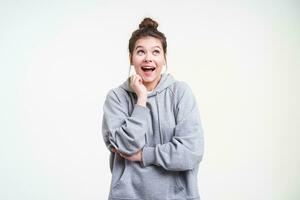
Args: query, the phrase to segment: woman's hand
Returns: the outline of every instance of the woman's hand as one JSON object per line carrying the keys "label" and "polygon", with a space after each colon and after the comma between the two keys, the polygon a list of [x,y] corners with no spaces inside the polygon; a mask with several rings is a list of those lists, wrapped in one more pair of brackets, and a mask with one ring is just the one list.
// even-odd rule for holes
{"label": "woman's hand", "polygon": [[137,103],[137,104],[142,106],[146,106],[147,98],[147,90],[140,75],[136,74],[130,77],[130,85],[136,94],[138,98]]}
{"label": "woman's hand", "polygon": [[122,157],[125,159],[132,161],[142,161],[142,150],[140,150],[136,153],[130,156],[122,153],[117,150],[118,149],[112,148],[112,150],[111,148],[112,152],[117,153]]}

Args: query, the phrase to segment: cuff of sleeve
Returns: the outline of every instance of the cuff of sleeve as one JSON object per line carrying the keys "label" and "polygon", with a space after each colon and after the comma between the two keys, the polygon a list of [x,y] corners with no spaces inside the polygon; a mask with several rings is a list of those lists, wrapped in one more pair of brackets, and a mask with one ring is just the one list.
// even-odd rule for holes
{"label": "cuff of sleeve", "polygon": [[142,157],[142,164],[144,167],[148,166],[152,164],[154,164],[155,158],[155,147],[145,147],[143,148]]}
{"label": "cuff of sleeve", "polygon": [[134,107],[133,111],[131,115],[131,117],[136,117],[140,119],[144,119],[142,120],[147,121],[147,114],[149,113],[149,109],[147,107],[141,106],[136,104]]}

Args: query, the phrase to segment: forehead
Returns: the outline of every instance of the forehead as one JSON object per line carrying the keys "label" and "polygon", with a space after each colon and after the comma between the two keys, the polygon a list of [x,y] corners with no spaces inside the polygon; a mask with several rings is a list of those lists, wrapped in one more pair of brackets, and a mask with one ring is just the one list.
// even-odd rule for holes
{"label": "forehead", "polygon": [[139,46],[146,48],[150,48],[157,47],[157,46],[161,48],[162,48],[162,45],[160,40],[154,37],[145,37],[138,39],[135,44],[135,48]]}

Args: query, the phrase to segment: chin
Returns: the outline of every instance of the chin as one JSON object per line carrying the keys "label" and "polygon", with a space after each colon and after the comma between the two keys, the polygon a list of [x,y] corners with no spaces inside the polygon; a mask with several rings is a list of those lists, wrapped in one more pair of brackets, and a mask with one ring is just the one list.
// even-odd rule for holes
{"label": "chin", "polygon": [[143,82],[146,83],[150,83],[154,81],[156,79],[143,78]]}
{"label": "chin", "polygon": [[158,78],[156,77],[143,77],[143,81],[147,83],[153,82],[154,81]]}

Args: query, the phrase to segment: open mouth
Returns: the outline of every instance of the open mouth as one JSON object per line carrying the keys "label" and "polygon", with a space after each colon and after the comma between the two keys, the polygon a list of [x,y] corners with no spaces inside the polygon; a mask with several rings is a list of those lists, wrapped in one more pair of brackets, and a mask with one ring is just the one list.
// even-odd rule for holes
{"label": "open mouth", "polygon": [[144,72],[149,71],[154,71],[155,69],[155,67],[141,67],[141,68]]}

